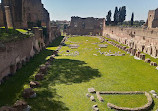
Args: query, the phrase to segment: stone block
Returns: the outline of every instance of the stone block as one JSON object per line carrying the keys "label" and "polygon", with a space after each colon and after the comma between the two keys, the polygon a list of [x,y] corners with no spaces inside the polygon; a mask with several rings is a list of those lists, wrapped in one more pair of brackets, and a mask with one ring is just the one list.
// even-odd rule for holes
{"label": "stone block", "polygon": [[32,88],[36,88],[40,87],[40,83],[36,81],[31,81],[30,84],[31,89]]}
{"label": "stone block", "polygon": [[27,88],[26,90],[25,88],[22,94],[23,97],[26,98],[32,98],[35,93],[32,88]]}
{"label": "stone block", "polygon": [[44,78],[44,74],[36,74],[35,76],[35,80],[38,81],[45,79]]}
{"label": "stone block", "polygon": [[136,49],[131,49],[131,54],[134,56],[136,53]]}
{"label": "stone block", "polygon": [[145,54],[140,54],[140,58],[141,60],[145,60]]}
{"label": "stone block", "polygon": [[24,111],[22,110],[27,109],[28,105],[25,101],[22,100],[18,100],[18,102],[17,100],[13,107],[15,108],[19,111]]}
{"label": "stone block", "polygon": [[151,62],[150,65],[153,66],[157,66],[157,63],[155,62]]}
{"label": "stone block", "polygon": [[20,111],[15,108],[8,106],[2,106],[0,109],[0,111]]}
{"label": "stone block", "polygon": [[135,55],[135,56],[140,57],[141,52],[139,51],[137,51]]}
{"label": "stone block", "polygon": [[95,89],[93,88],[88,88],[88,92],[91,93],[96,93]]}
{"label": "stone block", "polygon": [[47,74],[47,69],[46,65],[42,65],[41,64],[39,73],[43,74]]}
{"label": "stone block", "polygon": [[90,99],[91,101],[95,101],[95,100],[94,96],[91,96]]}
{"label": "stone block", "polygon": [[151,61],[152,60],[148,58],[144,61],[147,63],[150,63]]}

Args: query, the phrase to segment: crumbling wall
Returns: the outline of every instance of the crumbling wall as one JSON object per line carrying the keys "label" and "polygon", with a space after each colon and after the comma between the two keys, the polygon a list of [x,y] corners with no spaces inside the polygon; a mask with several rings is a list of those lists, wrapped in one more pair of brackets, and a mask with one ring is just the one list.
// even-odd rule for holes
{"label": "crumbling wall", "polygon": [[33,30],[34,32],[34,36],[20,40],[14,41],[7,43],[0,44],[0,68],[0,83],[3,78],[11,74],[14,74],[16,71],[17,70],[21,68],[23,63],[24,64],[27,60],[28,62],[31,56],[32,58],[35,54],[40,52],[45,46],[43,34],[43,30],[38,28],[34,28]]}
{"label": "crumbling wall", "polygon": [[130,47],[138,50],[148,54],[154,57],[158,57],[158,29],[150,29],[134,28],[129,28],[113,27],[106,27],[106,29],[104,31],[104,36],[109,36],[113,39],[121,43],[129,46]]}
{"label": "crumbling wall", "polygon": [[61,36],[61,33],[57,26],[52,26],[51,29],[51,36],[50,41],[54,40],[56,38]]}
{"label": "crumbling wall", "polygon": [[103,35],[103,31],[105,27],[105,19],[103,18],[95,18],[91,17],[85,18],[76,17],[72,17],[71,20],[70,26],[68,30],[68,34],[75,35]]}

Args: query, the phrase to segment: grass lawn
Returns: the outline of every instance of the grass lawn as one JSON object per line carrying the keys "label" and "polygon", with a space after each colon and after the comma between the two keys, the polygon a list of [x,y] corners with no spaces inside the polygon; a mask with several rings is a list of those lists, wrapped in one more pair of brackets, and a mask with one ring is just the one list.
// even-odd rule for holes
{"label": "grass lawn", "polygon": [[[111,56],[105,56],[100,54],[98,48],[99,48],[98,44],[92,44],[101,41],[97,38],[93,37],[73,37],[68,39],[66,43],[67,45],[72,44],[79,44],[80,47],[77,49],[71,49],[67,46],[63,46],[59,54],[56,59],[52,64],[51,69],[48,74],[42,82],[42,86],[34,90],[37,92],[37,98],[25,100],[32,106],[32,111],[92,111],[92,105],[98,104],[100,111],[111,111],[111,109],[107,108],[107,103],[110,102],[116,105],[124,107],[139,107],[147,103],[147,98],[143,95],[103,95],[105,102],[101,103],[97,100],[96,102],[92,102],[86,97],[87,89],[93,87],[98,91],[147,91],[154,90],[158,93],[158,87],[157,89],[158,81],[158,70],[146,63],[142,61],[135,60],[133,57],[128,54],[125,56],[117,56],[119,57]],[[39,55],[35,57],[27,65],[17,72],[17,73],[14,77],[10,79],[4,84],[0,86],[0,105],[13,104],[16,100],[21,98],[21,91],[28,86],[29,81],[33,79],[33,75],[35,74],[38,69],[39,65],[45,62],[45,58],[51,54],[53,50],[57,49],[58,44],[61,38],[59,38],[54,46],[49,47]],[[125,54],[125,52],[107,43],[102,44],[108,44],[108,48],[101,49],[102,53],[111,50],[111,52],[116,52],[120,51]],[[66,56],[68,49],[72,53],[78,51],[80,55],[74,56]],[[155,105],[154,110],[158,109],[158,100],[154,99]]]}
{"label": "grass lawn", "polygon": [[31,35],[32,37],[32,33],[28,33],[28,31],[27,30],[19,29],[13,30],[13,28],[9,28],[7,33],[5,29],[6,28],[0,27],[0,42],[4,42],[2,43],[7,42],[19,40],[30,37]]}

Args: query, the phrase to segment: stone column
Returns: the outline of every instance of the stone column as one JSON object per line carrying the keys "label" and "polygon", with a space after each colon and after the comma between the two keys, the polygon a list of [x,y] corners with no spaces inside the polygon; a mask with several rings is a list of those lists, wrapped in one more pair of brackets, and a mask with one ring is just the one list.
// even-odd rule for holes
{"label": "stone column", "polygon": [[5,6],[5,10],[6,16],[7,26],[9,27],[13,27],[11,14],[10,9],[10,7],[9,6]]}

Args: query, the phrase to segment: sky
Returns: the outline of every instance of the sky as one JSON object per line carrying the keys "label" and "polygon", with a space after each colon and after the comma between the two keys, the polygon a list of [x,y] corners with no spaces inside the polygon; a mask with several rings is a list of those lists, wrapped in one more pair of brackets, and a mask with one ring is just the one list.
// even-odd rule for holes
{"label": "sky", "polygon": [[[135,20],[147,20],[148,12],[149,10],[153,10],[157,8],[158,8],[158,0],[42,0],[42,1],[44,4],[46,9],[49,11],[51,20],[70,20],[71,18],[71,16],[90,17],[105,18],[109,10],[111,10],[113,14],[114,13],[114,11],[116,6],[120,7],[122,6],[126,6],[127,10],[127,15],[126,20],[130,20],[131,18],[132,12],[134,12],[135,16]],[[112,19],[113,17],[113,15],[112,14]]]}
{"label": "sky", "polygon": [[[119,7],[126,6],[127,10],[127,15],[126,20],[130,20],[132,12],[134,12],[135,18],[135,20],[147,20],[148,11],[151,10],[158,8],[158,0],[42,0],[43,3],[45,8],[49,11],[51,20],[70,20],[72,15],[73,16],[88,17],[106,18],[106,16],[109,10],[111,10],[113,14],[116,6]],[[113,15],[112,16],[113,19]]]}

